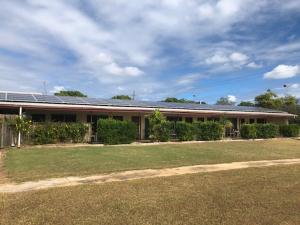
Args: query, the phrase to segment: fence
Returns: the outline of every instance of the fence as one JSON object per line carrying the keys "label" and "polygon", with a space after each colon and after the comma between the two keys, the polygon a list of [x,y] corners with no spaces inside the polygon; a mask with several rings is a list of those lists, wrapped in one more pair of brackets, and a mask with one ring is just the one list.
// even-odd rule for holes
{"label": "fence", "polygon": [[16,137],[14,129],[12,126],[4,122],[0,122],[0,148],[8,147],[10,146],[14,146],[16,142]]}

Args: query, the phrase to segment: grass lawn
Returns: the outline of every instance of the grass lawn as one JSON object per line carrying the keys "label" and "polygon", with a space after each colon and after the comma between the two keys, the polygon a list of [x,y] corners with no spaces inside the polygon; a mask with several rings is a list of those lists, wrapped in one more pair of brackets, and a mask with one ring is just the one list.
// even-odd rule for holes
{"label": "grass lawn", "polygon": [[192,224],[205,225],[210,224],[263,224],[267,225],[282,224],[296,225],[300,223],[300,165],[291,166],[277,166],[266,168],[257,168],[202,174],[176,176],[165,178],[145,179],[126,182],[118,182],[99,185],[83,185],[74,187],[58,188],[39,191],[14,194],[0,194],[0,224],[41,224],[45,225],[50,224],[97,224],[112,225],[135,224],[139,225],[148,224],[170,224],[175,225],[183,224],[187,225]]}
{"label": "grass lawn", "polygon": [[175,167],[187,165],[223,163],[228,162],[273,159],[300,158],[300,141],[288,139],[282,140],[272,140],[253,142],[254,141],[238,142],[216,142],[192,144],[164,145],[140,146],[118,147],[119,146],[97,147],[59,148],[51,148],[15,150],[11,150],[7,152],[4,162],[4,171],[11,180],[17,182],[74,175],[87,175],[126,170],[153,168]]}

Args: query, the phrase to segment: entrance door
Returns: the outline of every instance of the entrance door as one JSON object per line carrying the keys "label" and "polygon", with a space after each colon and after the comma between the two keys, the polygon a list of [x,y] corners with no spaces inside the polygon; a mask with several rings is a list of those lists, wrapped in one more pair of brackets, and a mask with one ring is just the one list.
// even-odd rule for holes
{"label": "entrance door", "polygon": [[138,129],[137,130],[136,139],[139,140],[141,139],[141,117],[139,116],[132,116],[132,122],[134,122],[137,126]]}
{"label": "entrance door", "polygon": [[92,130],[91,138],[91,142],[99,142],[97,135],[97,126],[98,128],[97,124],[99,119],[107,119],[108,117],[108,115],[88,115],[87,118],[87,122],[91,124]]}

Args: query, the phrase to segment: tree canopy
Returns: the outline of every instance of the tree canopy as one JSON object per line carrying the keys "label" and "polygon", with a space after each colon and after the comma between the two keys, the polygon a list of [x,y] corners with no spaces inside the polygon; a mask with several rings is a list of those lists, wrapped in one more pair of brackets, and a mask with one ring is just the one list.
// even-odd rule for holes
{"label": "tree canopy", "polygon": [[235,105],[235,102],[231,101],[230,100],[228,97],[221,97],[216,103],[216,105]]}
{"label": "tree canopy", "polygon": [[240,102],[238,106],[254,106],[256,105],[252,102],[248,101],[243,101],[241,102]]}
{"label": "tree canopy", "polygon": [[161,102],[168,102],[183,103],[187,103],[202,104],[206,104],[206,102],[202,101],[194,101],[182,98],[180,99],[173,97],[167,97],[166,99]]}
{"label": "tree canopy", "polygon": [[132,98],[130,96],[126,95],[115,95],[117,96],[113,96],[112,99],[128,100],[132,100]]}
{"label": "tree canopy", "polygon": [[88,96],[79,91],[75,90],[70,90],[64,91],[66,90],[61,90],[60,92],[54,93],[54,95],[59,96],[66,96],[81,97],[86,97]]}

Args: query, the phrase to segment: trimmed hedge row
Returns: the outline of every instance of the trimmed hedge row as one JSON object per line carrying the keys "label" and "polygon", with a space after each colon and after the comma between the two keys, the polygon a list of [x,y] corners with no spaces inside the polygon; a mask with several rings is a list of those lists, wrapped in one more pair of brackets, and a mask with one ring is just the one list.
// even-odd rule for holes
{"label": "trimmed hedge row", "polygon": [[83,142],[85,136],[87,132],[88,127],[82,123],[42,123],[34,126],[33,125],[33,129],[30,134],[31,140],[34,144],[47,144],[62,143],[67,142],[76,143]]}
{"label": "trimmed hedge row", "polygon": [[288,125],[281,125],[281,126],[274,124],[266,123],[268,124],[244,124],[241,128],[241,137],[245,139],[249,139],[262,138],[266,139],[269,138],[274,138],[279,136],[288,137],[295,137],[299,136],[299,126],[294,124]]}
{"label": "trimmed hedge row", "polygon": [[105,144],[111,145],[116,144],[128,144],[133,142],[136,138],[137,128],[136,124],[130,121],[122,121],[111,119],[100,119],[98,122],[97,132],[98,136],[98,139]]}
{"label": "trimmed hedge row", "polygon": [[[209,121],[207,122],[197,122],[193,123],[181,122],[177,122],[175,126],[175,134],[179,141],[205,140],[218,140],[222,139],[224,131],[224,127],[218,122]],[[154,124],[152,130],[152,137],[156,138],[153,140],[162,141],[166,141],[170,140],[171,134],[173,130],[172,127],[172,122],[164,121],[159,124]]]}
{"label": "trimmed hedge row", "polygon": [[198,122],[194,123],[195,128],[196,140],[218,140],[222,139],[224,132],[224,126],[221,124],[217,122],[207,121],[209,122]]}
{"label": "trimmed hedge row", "polygon": [[298,137],[300,133],[300,126],[296,124],[291,124],[289,125],[281,125],[280,128],[280,134],[284,137]]}

